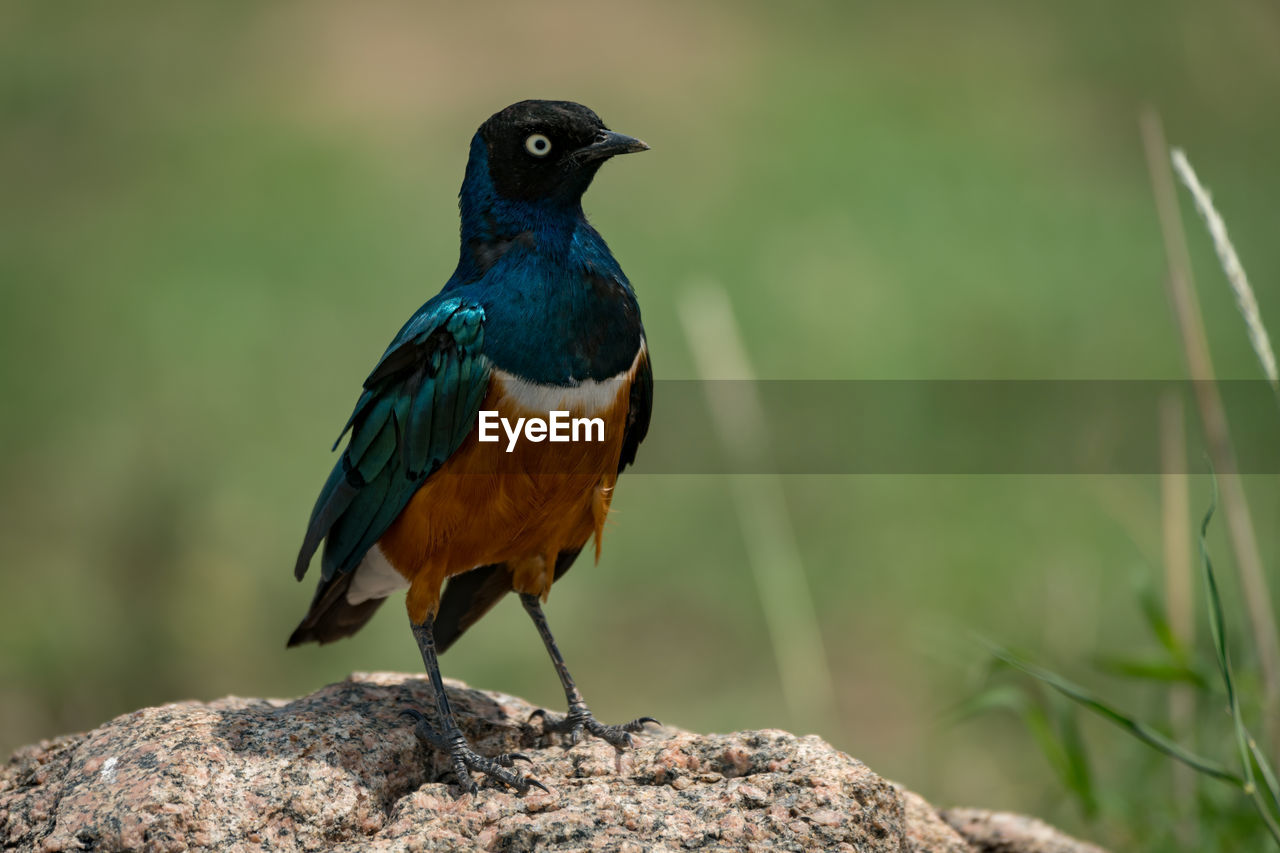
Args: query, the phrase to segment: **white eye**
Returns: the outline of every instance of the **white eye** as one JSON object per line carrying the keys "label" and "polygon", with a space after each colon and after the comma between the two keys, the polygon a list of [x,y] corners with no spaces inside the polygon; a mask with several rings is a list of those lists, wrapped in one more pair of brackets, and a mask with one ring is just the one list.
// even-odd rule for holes
{"label": "white eye", "polygon": [[531,154],[537,157],[545,157],[550,151],[552,146],[550,141],[546,135],[535,133],[527,137],[525,141],[525,148]]}

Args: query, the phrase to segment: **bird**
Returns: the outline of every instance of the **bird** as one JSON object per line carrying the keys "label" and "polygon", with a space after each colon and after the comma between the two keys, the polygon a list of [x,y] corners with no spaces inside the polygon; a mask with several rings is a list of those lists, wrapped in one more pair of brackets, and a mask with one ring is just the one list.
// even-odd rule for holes
{"label": "bird", "polygon": [[[561,578],[593,537],[596,560],[618,475],[633,461],[648,430],[653,398],[653,376],[637,295],[608,246],[583,213],[582,196],[603,164],[615,156],[649,150],[644,141],[610,130],[593,110],[572,101],[525,100],[489,116],[473,136],[459,197],[460,249],[458,264],[443,288],[408,319],[371,370],[333,450],[348,439],[313,507],[294,568],[300,582],[323,542],[319,581],[307,613],[287,643],[332,642],[358,632],[387,597],[405,588],[408,618],[434,694],[434,719],[414,708],[403,710],[423,746],[448,751],[454,775],[464,792],[478,791],[474,772],[523,793],[544,783],[514,768],[525,754],[479,755],[462,734],[444,689],[437,657],[508,593],[516,593],[542,640],[561,681],[568,707],[564,715],[540,712],[544,729],[576,742],[586,733],[623,749],[655,718],[645,717],[609,726],[595,719],[565,664],[542,609],[554,582]],[[602,424],[569,441],[552,441],[531,423],[557,414]],[[496,442],[480,428],[483,413],[524,427]]]}

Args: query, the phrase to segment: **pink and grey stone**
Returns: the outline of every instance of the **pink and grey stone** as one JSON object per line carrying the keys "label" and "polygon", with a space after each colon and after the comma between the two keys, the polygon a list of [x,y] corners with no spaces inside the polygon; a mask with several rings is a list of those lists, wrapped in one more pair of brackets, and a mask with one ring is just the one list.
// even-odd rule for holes
{"label": "pink and grey stone", "polygon": [[568,749],[527,720],[536,708],[517,698],[449,682],[447,689],[465,735],[482,754],[523,751],[552,792],[521,795],[483,783],[478,795],[463,795],[450,777],[448,755],[421,747],[400,709],[433,705],[426,678],[377,672],[357,675],[294,701],[228,698],[208,703],[186,702],[135,711],[84,734],[65,736],[20,749],[0,772],[0,847],[42,851],[330,850],[345,851],[544,850],[659,851],[680,849],[890,851],[897,853],[1102,853],[1029,818],[970,810],[939,811],[818,738],[769,729],[708,736],[667,728],[637,736],[635,749],[621,752],[591,737]]}

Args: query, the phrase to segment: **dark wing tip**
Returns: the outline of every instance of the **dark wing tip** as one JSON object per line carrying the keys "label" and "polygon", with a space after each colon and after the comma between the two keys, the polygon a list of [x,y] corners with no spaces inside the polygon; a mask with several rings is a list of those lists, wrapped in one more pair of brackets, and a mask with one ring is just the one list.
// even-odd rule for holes
{"label": "dark wing tip", "polygon": [[385,599],[379,598],[368,599],[357,604],[350,604],[345,596],[353,577],[352,573],[344,573],[320,583],[307,614],[290,636],[286,648],[292,648],[312,641],[322,645],[353,635],[367,622]]}

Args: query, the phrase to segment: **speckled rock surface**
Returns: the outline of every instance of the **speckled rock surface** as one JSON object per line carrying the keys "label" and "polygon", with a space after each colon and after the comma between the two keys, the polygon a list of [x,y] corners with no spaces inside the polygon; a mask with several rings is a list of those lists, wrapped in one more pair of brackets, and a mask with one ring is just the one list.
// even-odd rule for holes
{"label": "speckled rock surface", "polygon": [[922,799],[888,782],[820,739],[771,730],[704,736],[666,728],[640,738],[636,749],[622,753],[592,738],[566,750],[526,722],[535,707],[513,697],[470,689],[453,681],[447,686],[464,731],[483,754],[520,749],[532,756],[536,775],[553,790],[520,796],[483,783],[479,795],[461,795],[449,777],[446,757],[419,745],[399,711],[406,706],[431,708],[431,689],[423,678],[392,674],[360,674],[295,701],[228,698],[210,703],[180,703],[136,711],[85,734],[63,737],[21,749],[0,772],[0,844],[6,849],[46,851],[319,850],[600,850],[629,851],[694,849],[892,851],[896,853],[969,853],[980,850],[1097,853],[1086,845],[1059,847],[979,846],[962,835],[967,821],[946,821]]}
{"label": "speckled rock surface", "polygon": [[899,788],[899,792],[903,800],[905,819],[903,853],[975,853],[967,839],[945,822],[936,809],[914,792]]}
{"label": "speckled rock surface", "polygon": [[941,816],[951,826],[966,836],[976,853],[1004,853],[1011,850],[1020,853],[1106,853],[1102,848],[1073,839],[1041,821],[1024,815],[964,808],[942,810]]}

